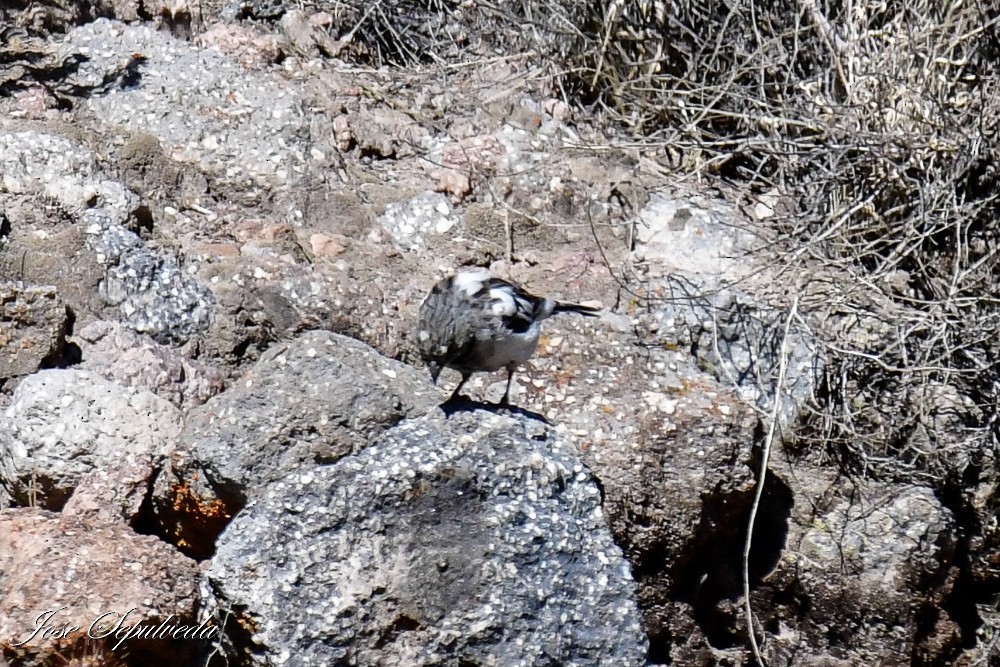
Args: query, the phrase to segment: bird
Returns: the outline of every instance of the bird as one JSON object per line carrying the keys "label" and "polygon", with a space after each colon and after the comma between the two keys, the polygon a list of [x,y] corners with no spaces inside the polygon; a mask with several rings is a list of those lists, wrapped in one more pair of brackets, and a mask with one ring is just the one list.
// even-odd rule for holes
{"label": "bird", "polygon": [[419,350],[435,385],[443,368],[451,368],[461,373],[461,380],[446,402],[450,402],[458,397],[459,391],[472,374],[506,369],[508,374],[506,390],[499,406],[509,406],[511,386],[516,368],[534,354],[540,338],[540,323],[554,314],[574,313],[589,317],[599,317],[601,310],[590,306],[558,301],[532,294],[516,284],[494,276],[485,268],[473,268],[460,271],[436,283],[424,299],[419,308],[417,338]]}

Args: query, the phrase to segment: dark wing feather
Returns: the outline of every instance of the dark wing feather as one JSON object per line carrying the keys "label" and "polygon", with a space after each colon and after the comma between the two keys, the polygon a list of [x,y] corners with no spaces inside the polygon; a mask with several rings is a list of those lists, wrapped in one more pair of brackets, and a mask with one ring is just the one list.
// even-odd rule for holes
{"label": "dark wing feather", "polygon": [[499,288],[509,293],[513,298],[515,308],[514,312],[506,315],[501,318],[504,327],[514,333],[525,333],[537,319],[538,314],[544,305],[544,299],[531,294],[519,286],[499,278],[492,277],[486,281],[478,294],[484,296],[488,295],[491,290]]}

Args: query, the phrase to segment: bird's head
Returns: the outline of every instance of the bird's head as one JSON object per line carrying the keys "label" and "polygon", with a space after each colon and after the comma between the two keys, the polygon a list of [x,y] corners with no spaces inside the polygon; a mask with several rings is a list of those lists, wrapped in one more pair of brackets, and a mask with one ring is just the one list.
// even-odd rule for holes
{"label": "bird's head", "polygon": [[428,330],[425,329],[418,332],[418,344],[420,355],[429,370],[432,380],[436,384],[441,371],[444,365],[446,350],[436,341]]}

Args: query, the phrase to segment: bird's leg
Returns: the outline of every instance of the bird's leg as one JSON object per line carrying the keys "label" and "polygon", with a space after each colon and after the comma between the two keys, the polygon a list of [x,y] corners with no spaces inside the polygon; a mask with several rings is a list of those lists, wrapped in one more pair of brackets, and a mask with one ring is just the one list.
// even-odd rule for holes
{"label": "bird's leg", "polygon": [[499,404],[501,406],[505,407],[510,406],[510,393],[515,370],[517,367],[512,365],[507,367],[508,373],[508,379],[505,393]]}
{"label": "bird's leg", "polygon": [[459,398],[459,391],[468,379],[469,379],[470,375],[463,372],[461,380],[452,393],[446,401],[448,403]]}

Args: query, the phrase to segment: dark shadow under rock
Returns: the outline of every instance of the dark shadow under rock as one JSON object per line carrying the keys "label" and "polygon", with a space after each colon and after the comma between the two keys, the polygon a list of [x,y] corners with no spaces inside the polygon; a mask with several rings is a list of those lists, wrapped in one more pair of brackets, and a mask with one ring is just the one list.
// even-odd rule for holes
{"label": "dark shadow under rock", "polygon": [[[703,494],[701,520],[692,537],[681,551],[683,555],[673,562],[671,578],[674,583],[672,597],[692,606],[694,618],[712,646],[723,649],[742,646],[745,640],[745,628],[741,627],[739,618],[732,615],[732,605],[720,605],[722,601],[737,602],[743,595],[742,560],[746,542],[746,534],[755,486],[745,490],[720,494]],[[777,565],[785,546],[793,498],[789,486],[772,474],[767,477],[755,521],[748,566],[751,590]]]}

